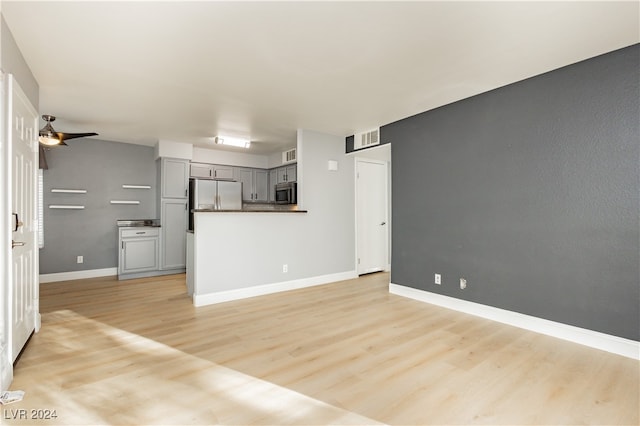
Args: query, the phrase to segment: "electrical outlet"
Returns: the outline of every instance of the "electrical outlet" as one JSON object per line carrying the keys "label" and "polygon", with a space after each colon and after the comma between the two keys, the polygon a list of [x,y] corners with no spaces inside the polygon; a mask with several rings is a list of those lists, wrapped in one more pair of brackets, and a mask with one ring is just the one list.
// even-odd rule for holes
{"label": "electrical outlet", "polygon": [[435,274],[435,284],[440,285],[441,285],[441,274]]}
{"label": "electrical outlet", "polygon": [[282,268],[282,272],[284,273],[288,273],[288,264],[283,264]]}
{"label": "electrical outlet", "polygon": [[467,286],[467,280],[463,278],[460,278],[460,289],[465,289]]}
{"label": "electrical outlet", "polygon": [[82,264],[83,262],[83,256],[79,255],[78,257],[77,255],[77,264]]}

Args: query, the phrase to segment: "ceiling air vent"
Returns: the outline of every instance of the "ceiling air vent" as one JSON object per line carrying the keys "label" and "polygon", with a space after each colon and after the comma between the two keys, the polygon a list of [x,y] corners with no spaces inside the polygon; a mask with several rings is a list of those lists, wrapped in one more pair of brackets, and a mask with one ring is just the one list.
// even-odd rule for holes
{"label": "ceiling air vent", "polygon": [[286,163],[296,162],[297,159],[296,154],[296,147],[292,149],[287,151],[282,152],[282,160],[283,164]]}
{"label": "ceiling air vent", "polygon": [[372,146],[379,145],[380,143],[379,132],[379,128],[363,133],[356,133],[354,136],[354,150],[366,148]]}

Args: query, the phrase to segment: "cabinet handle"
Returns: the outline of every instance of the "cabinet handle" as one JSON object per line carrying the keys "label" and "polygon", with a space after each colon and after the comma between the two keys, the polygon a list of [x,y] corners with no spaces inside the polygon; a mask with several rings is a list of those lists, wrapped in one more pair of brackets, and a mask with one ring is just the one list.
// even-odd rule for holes
{"label": "cabinet handle", "polygon": [[121,248],[124,249],[124,241],[122,241],[121,244]]}
{"label": "cabinet handle", "polygon": [[136,234],[141,235],[147,233],[144,231],[138,231],[140,232],[136,232]]}
{"label": "cabinet handle", "polygon": [[209,176],[212,177],[212,171],[210,168],[209,172]]}

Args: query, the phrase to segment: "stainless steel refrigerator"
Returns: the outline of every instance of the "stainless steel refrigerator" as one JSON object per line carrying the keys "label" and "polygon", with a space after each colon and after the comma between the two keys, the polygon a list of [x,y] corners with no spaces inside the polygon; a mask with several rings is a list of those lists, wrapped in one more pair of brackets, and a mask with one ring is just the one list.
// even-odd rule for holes
{"label": "stainless steel refrigerator", "polygon": [[199,179],[189,179],[189,230],[194,230],[193,209],[230,210],[242,210],[242,183],[234,181],[222,181]]}

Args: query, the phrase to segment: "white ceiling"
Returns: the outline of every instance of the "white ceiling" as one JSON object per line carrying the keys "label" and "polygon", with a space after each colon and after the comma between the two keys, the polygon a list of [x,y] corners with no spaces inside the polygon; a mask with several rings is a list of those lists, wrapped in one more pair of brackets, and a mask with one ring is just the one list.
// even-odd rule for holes
{"label": "white ceiling", "polygon": [[258,154],[294,145],[297,127],[343,136],[383,125],[430,109],[616,49],[640,42],[639,2],[627,2],[250,2],[19,2],[3,1],[1,11],[40,87],[40,112],[58,116],[54,127],[60,131],[97,131],[100,139],[152,145],[159,139],[211,146],[212,135],[249,136],[253,143],[251,152]]}

